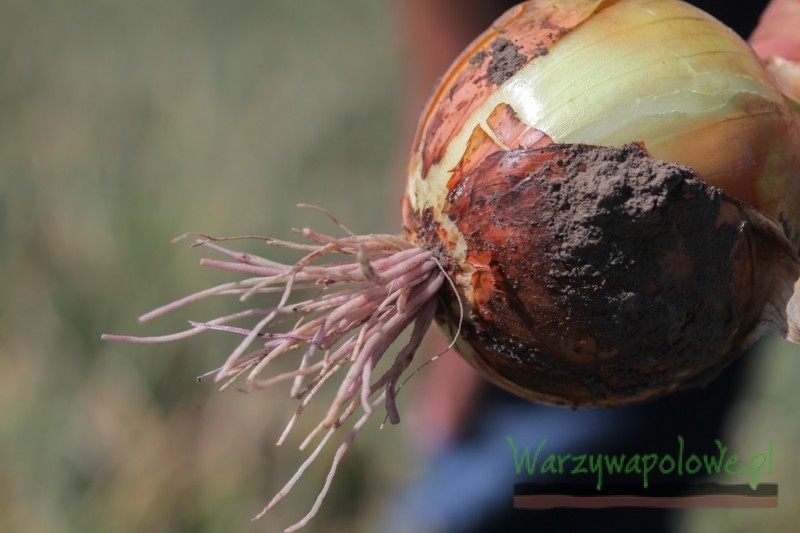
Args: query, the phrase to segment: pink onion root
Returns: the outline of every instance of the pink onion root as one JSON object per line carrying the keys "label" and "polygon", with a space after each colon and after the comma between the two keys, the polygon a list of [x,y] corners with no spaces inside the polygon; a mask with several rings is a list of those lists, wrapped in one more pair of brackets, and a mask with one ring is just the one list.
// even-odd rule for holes
{"label": "pink onion root", "polygon": [[[228,259],[201,259],[201,265],[248,275],[246,279],[220,285],[192,294],[142,315],[139,320],[144,322],[210,296],[233,295],[245,302],[260,294],[280,294],[279,302],[273,307],[253,307],[205,322],[190,322],[191,328],[174,334],[152,337],[102,335],[106,341],[137,343],[164,343],[186,338],[212,329],[241,336],[240,342],[220,367],[199,377],[200,381],[224,382],[223,389],[244,375],[242,390],[262,389],[286,381],[291,382],[291,397],[301,401],[277,442],[283,443],[300,415],[324,384],[339,373],[341,381],[326,415],[300,446],[302,450],[324,431],[319,444],[290,480],[254,519],[260,518],[287,495],[308,466],[314,461],[335,431],[346,423],[360,407],[362,413],[337,451],[324,486],[310,512],[287,531],[293,531],[305,525],[316,513],[329,487],[337,466],[358,431],[374,413],[379,403],[385,403],[387,419],[394,424],[400,422],[395,400],[401,375],[408,367],[433,319],[438,301],[436,295],[448,277],[430,251],[415,247],[400,237],[392,235],[356,235],[340,225],[348,235],[339,239],[307,228],[294,231],[309,242],[305,244],[260,237],[214,237],[198,234],[186,234],[199,238],[194,244],[217,252]],[[255,255],[233,251],[217,243],[237,239],[259,239],[270,245],[304,252],[304,256],[293,264],[283,264]],[[413,326],[407,342],[387,369],[373,375],[380,358],[408,326]],[[272,361],[294,355],[297,369],[266,376],[266,370]],[[312,296],[292,303],[292,294],[310,292]],[[277,332],[269,329],[286,322],[294,325]],[[256,324],[245,326],[237,325],[248,319]],[[329,260],[336,253],[337,260]]]}

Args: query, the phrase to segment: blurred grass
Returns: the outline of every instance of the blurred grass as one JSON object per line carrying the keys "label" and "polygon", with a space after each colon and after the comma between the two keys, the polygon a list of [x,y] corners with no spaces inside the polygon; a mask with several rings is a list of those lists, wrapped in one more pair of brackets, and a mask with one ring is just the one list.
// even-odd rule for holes
{"label": "blurred grass", "polygon": [[[693,533],[722,532],[728,533],[796,531],[800,525],[800,461],[800,388],[797,383],[800,372],[800,348],[772,335],[760,340],[751,356],[758,357],[758,363],[741,398],[732,408],[726,424],[726,434],[719,437],[729,450],[728,454],[737,453],[746,464],[750,455],[767,452],[771,440],[774,447],[772,472],[768,473],[766,468],[757,475],[758,483],[776,483],[778,487],[779,508],[765,509],[698,509],[685,512],[677,530]],[[723,483],[749,483],[750,479],[745,474],[734,476],[720,476],[716,481]]]}
{"label": "blurred grass", "polygon": [[[0,297],[0,531],[215,531],[275,530],[301,517],[317,493],[327,458],[268,519],[251,526],[249,520],[293,472],[303,456],[294,450],[304,431],[279,451],[272,444],[294,406],[283,389],[242,395],[195,382],[193,377],[217,365],[231,345],[226,336],[210,335],[167,346],[126,346],[101,343],[100,332],[155,334],[183,327],[186,319],[215,316],[206,306],[140,327],[134,318],[152,307],[225,278],[197,267],[198,251],[168,244],[172,237],[190,229],[218,234],[267,234],[287,238],[291,226],[327,225],[321,216],[294,208],[301,201],[325,206],[357,231],[397,231],[399,211],[392,183],[403,80],[389,0],[225,1],[0,0]],[[731,450],[759,450],[772,438],[780,468],[770,480],[781,484],[781,509],[761,511],[697,511],[687,514],[683,528],[698,531],[788,530],[799,521],[795,502],[800,496],[800,442],[799,350],[774,340],[761,346],[762,367],[729,424]],[[408,466],[397,429],[373,430],[362,432],[341,468],[328,500],[308,531],[373,531],[382,497]],[[306,432],[318,413],[308,412]]]}
{"label": "blurred grass", "polygon": [[[154,334],[185,327],[187,318],[211,318],[203,307],[140,327],[135,321],[140,312],[224,278],[197,267],[198,251],[168,244],[173,236],[192,229],[217,234],[268,234],[287,238],[290,227],[315,224],[329,230],[322,216],[293,207],[301,201],[325,206],[353,228],[363,231],[398,231],[399,211],[390,183],[396,141],[399,73],[397,48],[387,1],[361,0],[288,2],[244,0],[228,1],[1,0],[0,13],[0,296],[0,531],[204,531],[277,530],[302,516],[316,494],[327,456],[293,500],[253,527],[249,522],[304,458],[291,445],[275,451],[273,442],[295,406],[284,389],[249,395],[218,393],[213,385],[195,383],[194,377],[218,364],[231,345],[226,336],[212,335],[169,346],[129,346],[101,343],[100,332]],[[310,530],[370,530],[386,457],[399,458],[381,434],[358,438],[361,446],[342,467],[337,489]]]}

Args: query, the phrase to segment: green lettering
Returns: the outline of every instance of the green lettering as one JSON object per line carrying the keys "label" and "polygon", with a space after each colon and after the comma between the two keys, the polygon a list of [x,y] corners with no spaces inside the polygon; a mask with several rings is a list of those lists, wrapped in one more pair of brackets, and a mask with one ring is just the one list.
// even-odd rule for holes
{"label": "green lettering", "polygon": [[773,452],[774,444],[772,440],[769,441],[768,462],[768,474],[772,476],[773,456]]}
{"label": "green lettering", "polygon": [[636,455],[631,456],[626,465],[625,473],[628,474],[634,473],[641,474],[641,469],[640,460],[641,458],[639,454],[634,454]]}
{"label": "green lettering", "polygon": [[656,467],[658,460],[658,454],[647,454],[643,456],[643,487],[646,488],[648,487],[648,476],[651,471]]}
{"label": "green lettering", "polygon": [[[686,461],[685,466],[686,472],[691,475],[695,475],[702,467],[702,463],[700,459],[696,454],[692,454]],[[695,466],[693,467],[689,465],[694,462]]]}
{"label": "green lettering", "polygon": [[718,456],[711,456],[704,454],[703,459],[707,474],[710,475],[713,473],[719,474],[720,472],[727,449],[721,442],[719,439],[715,439],[715,443],[716,443],[720,452]]}
{"label": "green lettering", "polygon": [[741,473],[745,468],[744,466],[736,471],[732,470],[732,465],[738,462],[739,458],[738,454],[733,454],[726,460],[724,469],[726,474],[735,475]]}
{"label": "green lettering", "polygon": [[578,462],[577,466],[573,469],[571,473],[572,475],[579,474],[588,474],[588,471],[584,465],[586,458],[586,454],[582,454],[574,457],[574,459]]}
{"label": "green lettering", "polygon": [[623,467],[625,463],[625,454],[620,455],[607,455],[603,458],[605,459],[606,470],[608,470],[610,474],[619,474],[623,472]]}
{"label": "green lettering", "polygon": [[558,473],[563,475],[564,471],[564,462],[572,457],[569,453],[565,455],[559,455],[559,462]]}
{"label": "green lettering", "polygon": [[530,461],[530,451],[529,447],[525,447],[520,458],[518,449],[515,445],[513,438],[507,434],[505,438],[512,448],[514,456],[515,474],[521,474],[523,464],[525,464],[528,475],[533,476],[535,472],[539,454],[546,441],[543,439],[537,448],[534,457],[533,462]]}
{"label": "green lettering", "polygon": [[602,470],[603,460],[603,454],[599,454],[595,455],[589,455],[590,471],[597,474],[597,482],[596,486],[597,490],[600,490],[602,486],[602,482],[603,474]]}
{"label": "green lettering", "polygon": [[556,462],[557,456],[553,454],[548,455],[543,464],[540,472],[543,474],[549,473],[552,474],[557,474],[558,470],[556,466]]}
{"label": "green lettering", "polygon": [[[659,469],[662,474],[669,474],[673,472],[675,468],[675,461],[672,456],[667,454],[661,460],[659,464]],[[670,464],[669,469],[665,468],[664,464],[668,459]]]}
{"label": "green lettering", "polygon": [[749,460],[750,466],[750,485],[753,490],[755,490],[758,484],[756,480],[756,473],[761,470],[766,462],[767,458],[766,454],[755,454],[751,455]]}

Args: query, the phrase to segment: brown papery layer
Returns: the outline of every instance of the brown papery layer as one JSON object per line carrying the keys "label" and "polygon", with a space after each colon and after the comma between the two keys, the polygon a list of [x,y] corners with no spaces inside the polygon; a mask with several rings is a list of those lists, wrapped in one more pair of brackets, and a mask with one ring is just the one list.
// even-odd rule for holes
{"label": "brown papery layer", "polygon": [[614,405],[653,397],[682,387],[704,383],[719,372],[742,347],[759,320],[762,303],[754,288],[761,268],[752,254],[758,239],[742,210],[747,208],[704,183],[691,169],[652,159],[642,147],[634,144],[619,148],[555,144],[542,149],[499,152],[490,156],[468,176],[452,185],[443,211],[457,226],[467,242],[467,263],[472,267],[470,315],[460,348],[470,361],[497,383],[533,400],[573,405]]}

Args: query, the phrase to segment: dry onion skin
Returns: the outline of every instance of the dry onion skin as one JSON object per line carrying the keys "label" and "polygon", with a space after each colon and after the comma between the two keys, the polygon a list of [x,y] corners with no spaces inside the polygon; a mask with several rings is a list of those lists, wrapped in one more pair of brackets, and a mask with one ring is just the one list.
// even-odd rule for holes
{"label": "dry onion skin", "polygon": [[[295,249],[302,257],[293,265],[231,250],[218,242],[237,239],[198,235],[195,244],[221,254],[225,259],[203,259],[200,264],[247,275],[245,279],[204,290],[141,316],[142,322],[212,295],[232,295],[246,302],[278,294],[278,303],[192,324],[186,331],[159,337],[103,336],[110,341],[149,343],[173,341],[214,329],[242,337],[221,367],[200,377],[250,390],[291,381],[291,396],[300,402],[278,442],[282,444],[300,414],[326,383],[340,380],[327,414],[300,446],[316,445],[298,472],[257,517],[282,500],[340,426],[350,426],[312,510],[289,530],[300,528],[314,516],[329,488],[337,466],[358,431],[377,411],[392,423],[400,421],[395,398],[423,336],[434,320],[450,335],[461,354],[490,381],[522,397],[545,403],[574,406],[612,406],[641,401],[710,381],[745,348],[770,330],[800,344],[800,66],[776,57],[763,64],[732,31],[702,11],[677,0],[541,0],[521,4],[506,13],[468,47],[445,74],[421,118],[414,145],[403,209],[404,235],[356,235],[340,223],[342,236],[325,235],[308,228],[296,231],[304,243],[261,238],[268,245]],[[296,357],[297,369],[263,377],[271,361]],[[379,364],[392,343],[409,328],[405,346],[389,361]]]}

